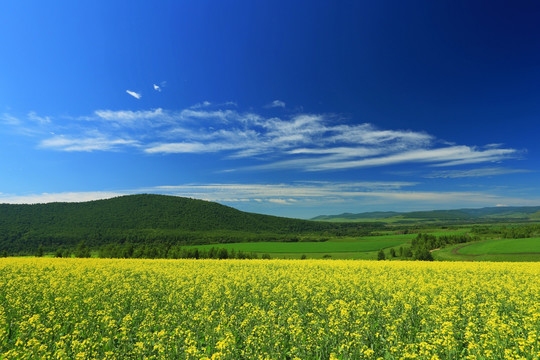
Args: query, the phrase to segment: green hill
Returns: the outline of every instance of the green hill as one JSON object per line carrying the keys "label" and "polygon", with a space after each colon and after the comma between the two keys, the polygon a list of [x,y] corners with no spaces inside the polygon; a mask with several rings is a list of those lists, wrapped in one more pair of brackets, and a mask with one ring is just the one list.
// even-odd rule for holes
{"label": "green hill", "polygon": [[179,244],[200,244],[254,241],[298,241],[297,237],[315,234],[320,238],[326,232],[333,234],[345,231],[360,231],[358,225],[350,226],[256,214],[244,212],[216,203],[173,196],[141,194],[79,203],[56,203],[25,205],[0,204],[0,251],[6,251],[10,253],[29,253],[41,246],[48,252],[60,247],[74,247],[83,240],[89,248],[94,248],[112,243],[117,244],[129,243],[138,244],[166,243]]}
{"label": "green hill", "polygon": [[339,215],[321,215],[313,218],[310,220],[329,220],[331,221],[335,219],[352,220],[364,219],[362,220],[371,219],[382,219],[400,215],[401,213],[389,211],[387,212],[367,212],[359,214],[348,213],[344,213]]}
{"label": "green hill", "polygon": [[460,210],[434,210],[432,211],[424,211],[410,212],[402,214],[403,218],[411,219],[421,219],[437,221],[438,220],[465,220],[475,218],[475,216]]}
{"label": "green hill", "polygon": [[540,205],[533,207],[491,207],[474,209],[440,210],[405,212],[368,212],[354,214],[350,213],[335,215],[323,215],[315,217],[311,220],[328,221],[360,221],[364,222],[377,221],[402,223],[421,222],[481,222],[513,220],[528,221],[537,221],[540,217]]}

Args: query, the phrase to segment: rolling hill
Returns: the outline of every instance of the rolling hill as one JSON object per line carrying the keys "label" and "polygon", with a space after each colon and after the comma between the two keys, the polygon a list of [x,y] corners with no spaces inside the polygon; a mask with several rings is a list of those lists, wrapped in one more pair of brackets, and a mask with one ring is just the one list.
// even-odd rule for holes
{"label": "rolling hill", "polygon": [[80,203],[55,203],[24,205],[0,204],[0,251],[7,251],[11,253],[28,253],[34,251],[40,245],[50,252],[59,247],[74,247],[82,241],[92,248],[112,243],[117,244],[129,243],[140,244],[164,243],[181,244],[200,244],[254,241],[294,241],[296,236],[314,234],[319,237],[328,231],[332,234],[344,231],[362,231],[359,226],[349,226],[249,213],[208,201],[161,195],[140,194]]}
{"label": "rolling hill", "polygon": [[323,215],[310,219],[320,221],[359,221],[363,222],[376,221],[401,223],[424,222],[440,222],[451,221],[460,222],[505,221],[538,221],[540,218],[540,206],[532,207],[490,207],[474,209],[441,210],[425,211],[403,212],[367,212],[354,214],[350,213],[346,213],[337,215]]}

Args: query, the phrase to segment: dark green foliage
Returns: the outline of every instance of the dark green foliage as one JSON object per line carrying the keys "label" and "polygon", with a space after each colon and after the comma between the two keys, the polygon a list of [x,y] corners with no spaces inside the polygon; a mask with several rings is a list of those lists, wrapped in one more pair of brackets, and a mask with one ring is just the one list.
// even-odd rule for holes
{"label": "dark green foliage", "polygon": [[411,245],[414,254],[419,249],[424,248],[430,250],[437,249],[449,245],[464,243],[473,241],[477,240],[477,239],[465,234],[461,235],[445,235],[437,237],[433,235],[420,233],[412,240]]}
{"label": "dark green foliage", "polygon": [[[404,212],[369,212],[353,214],[347,213],[336,215],[323,215],[313,218],[313,220],[321,220],[326,221],[338,219],[345,219],[351,221],[359,220],[360,221],[366,221],[370,219],[385,219],[400,216],[405,219],[412,219],[413,222],[422,221],[452,222],[456,223],[484,222],[490,222],[498,220],[525,221],[535,220],[535,213],[540,212],[540,206],[533,207],[494,207],[475,209],[442,210],[426,211]],[[402,223],[412,223],[408,220],[403,220]]]}
{"label": "dark green foliage", "polygon": [[303,254],[300,259],[304,260],[305,259],[308,257],[304,254]]}
{"label": "dark green foliage", "polygon": [[405,247],[407,248],[403,248],[403,257],[405,258],[409,258],[413,257],[413,253],[411,248],[409,247]]}
{"label": "dark green foliage", "polygon": [[158,243],[150,246],[143,244],[134,246],[131,244],[117,245],[109,244],[99,249],[97,254],[101,258],[158,258],[181,259],[253,259],[259,258],[257,254],[240,251],[230,251],[224,248],[219,248],[213,247],[208,250],[202,250],[190,247],[172,246],[162,243]]}
{"label": "dark green foliage", "polygon": [[263,255],[262,253],[261,259],[271,259],[271,258],[270,254],[266,253],[264,253]]}
{"label": "dark green foliage", "polygon": [[90,251],[88,247],[86,245],[84,241],[81,241],[78,245],[76,250],[75,252],[75,256],[79,258],[89,258],[90,256]]}
{"label": "dark green foliage", "polygon": [[420,247],[422,248],[418,248],[414,253],[414,257],[412,257],[416,260],[427,261],[432,261],[434,260],[432,255],[429,249],[428,249],[424,247]]}
{"label": "dark green foliage", "polygon": [[529,224],[527,225],[499,226],[489,226],[481,225],[473,226],[472,232],[477,235],[509,239],[528,238],[533,237],[540,236],[540,224]]}
{"label": "dark green foliage", "polygon": [[[82,240],[88,249],[95,250],[109,244],[133,244],[132,249],[125,249],[126,253],[122,257],[137,257],[134,248],[142,244],[156,246],[162,243],[173,245],[188,245],[258,241],[302,241],[306,239],[323,241],[333,236],[355,236],[368,235],[374,229],[379,228],[383,225],[337,224],[294,219],[243,212],[223,205],[206,201],[171,196],[142,194],[80,203],[57,203],[26,205],[0,204],[0,251],[6,251],[13,254],[34,254],[40,244],[44,251],[53,253],[60,247],[74,251]],[[157,250],[155,256],[159,257],[161,253]]]}
{"label": "dark green foliage", "polygon": [[475,217],[461,210],[436,210],[432,211],[422,211],[412,212],[406,213],[402,215],[404,218],[423,219],[437,220],[438,221],[442,220],[446,221],[451,220],[466,220]]}
{"label": "dark green foliage", "polygon": [[219,259],[225,259],[229,258],[229,255],[227,249],[223,248],[219,249],[219,250],[217,255]]}
{"label": "dark green foliage", "polygon": [[385,260],[386,258],[386,257],[385,253],[383,249],[380,249],[377,255],[377,260]]}
{"label": "dark green foliage", "polygon": [[39,246],[36,252],[36,256],[38,257],[42,257],[44,254],[44,250],[42,245],[39,245]]}
{"label": "dark green foliage", "polygon": [[396,253],[394,248],[391,248],[390,251],[390,256],[392,257],[396,257]]}
{"label": "dark green foliage", "polygon": [[448,245],[464,243],[478,240],[468,235],[445,235],[437,237],[433,235],[420,233],[411,242],[411,250],[413,259],[418,260],[423,260],[432,261],[434,260],[432,255],[431,250],[438,249]]}

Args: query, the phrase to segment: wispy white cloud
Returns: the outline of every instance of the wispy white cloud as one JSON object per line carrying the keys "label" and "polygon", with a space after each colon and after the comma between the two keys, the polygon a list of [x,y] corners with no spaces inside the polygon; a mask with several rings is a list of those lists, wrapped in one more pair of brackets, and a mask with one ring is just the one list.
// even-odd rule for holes
{"label": "wispy white cloud", "polygon": [[367,167],[382,166],[400,163],[420,162],[433,163],[433,166],[450,166],[473,163],[500,161],[516,154],[517,150],[511,149],[497,149],[481,150],[465,146],[454,146],[434,149],[422,149],[403,152],[386,156],[366,158],[358,160],[331,162],[325,162],[310,169],[314,171],[343,169]]}
{"label": "wispy white cloud", "polygon": [[212,105],[212,103],[208,101],[203,101],[203,102],[195,104],[190,107],[190,109],[197,109],[204,108],[208,107]]}
{"label": "wispy white cloud", "polygon": [[37,123],[42,125],[51,123],[51,120],[49,116],[40,116],[35,112],[32,111],[28,113],[28,118],[33,121]]}
{"label": "wispy white cloud", "polygon": [[130,121],[149,118],[155,118],[160,117],[164,115],[163,109],[157,108],[158,109],[147,111],[120,111],[102,110],[98,110],[94,113],[99,117],[106,120],[121,121]]}
{"label": "wispy white cloud", "polygon": [[530,172],[530,170],[520,169],[514,169],[499,167],[486,167],[484,168],[471,169],[463,170],[452,170],[436,171],[426,175],[423,177],[430,178],[455,178],[476,177],[480,177],[501,175],[519,173],[525,173]]}
{"label": "wispy white cloud", "polygon": [[137,99],[139,99],[143,96],[141,94],[130,90],[126,90],[126,93],[132,96]]}
{"label": "wispy white cloud", "polygon": [[0,115],[0,122],[1,122],[6,125],[13,126],[18,126],[22,124],[21,120],[18,118],[12,115],[7,113],[2,113],[4,114]]}
{"label": "wispy white cloud", "polygon": [[[334,115],[299,113],[285,117],[266,116],[252,111],[240,112],[234,107],[212,104],[208,101],[177,111],[166,110],[161,108],[140,111],[101,109],[88,116],[74,118],[57,127],[49,117],[30,113],[28,123],[34,123],[36,129],[48,128],[47,133],[64,134],[40,140],[41,147],[65,151],[115,151],[123,147],[131,147],[148,154],[181,154],[216,153],[223,159],[251,159],[250,167],[221,169],[215,171],[233,171],[291,169],[302,171],[336,171],[357,168],[390,166],[398,164],[414,163],[437,167],[452,167],[470,164],[491,163],[519,157],[525,152],[497,144],[491,144],[483,146],[451,144],[424,132],[404,129],[380,129],[372,124],[347,122]],[[0,121],[21,127],[21,120],[4,113]]]}
{"label": "wispy white cloud", "polygon": [[264,106],[267,108],[284,108],[286,107],[286,103],[280,100],[275,100],[270,103]]}
{"label": "wispy white cloud", "polygon": [[355,211],[379,210],[420,209],[428,210],[446,208],[495,206],[502,203],[517,206],[537,206],[540,202],[540,198],[525,198],[505,196],[489,191],[429,191],[415,190],[417,183],[397,182],[384,182],[297,182],[286,184],[196,184],[172,186],[161,186],[144,189],[146,191],[196,198],[244,207],[249,205],[249,209],[267,209],[265,204],[282,205],[290,205],[294,204],[296,209],[305,209],[308,213],[315,209],[328,209],[330,205],[342,211],[345,203],[350,208],[351,204],[356,204]]}
{"label": "wispy white cloud", "polygon": [[96,110],[95,113],[97,117],[87,117],[86,119],[90,121],[103,120],[118,127],[135,128],[143,129],[148,128],[166,123],[170,120],[169,115],[162,108],[157,108],[157,109],[145,111],[136,111],[122,110],[118,111],[108,110]]}
{"label": "wispy white cloud", "polygon": [[167,83],[166,81],[163,81],[159,83],[159,85],[154,83],[153,85],[153,89],[158,92],[161,92],[164,87],[166,87]]}
{"label": "wispy white cloud", "polygon": [[113,139],[102,136],[86,137],[77,138],[62,136],[55,136],[53,137],[42,141],[39,146],[45,148],[70,152],[80,152],[103,151],[112,151],[116,150],[127,145],[132,146],[136,146],[138,141],[127,139]]}
{"label": "wispy white cloud", "polygon": [[19,204],[32,204],[58,202],[81,202],[111,198],[128,194],[129,193],[119,192],[92,191],[94,192],[73,192],[51,193],[30,194],[22,195],[4,194],[0,193],[0,203]]}
{"label": "wispy white cloud", "polygon": [[[25,117],[20,117],[14,116],[8,113],[0,114],[0,124],[6,125],[7,129],[0,129],[1,130],[6,130],[12,133],[20,135],[29,136],[34,136],[38,135],[43,132],[40,126],[47,123],[51,121],[48,117],[44,118],[40,118],[32,112]],[[38,120],[35,118],[39,118],[39,120],[43,120],[44,122]]]}
{"label": "wispy white cloud", "polygon": [[172,143],[158,144],[147,148],[144,150],[148,153],[195,153],[214,152],[219,151],[224,149],[219,147],[214,144],[208,145],[201,143],[191,142],[193,143]]}
{"label": "wispy white cloud", "polygon": [[294,205],[300,208],[326,208],[331,204],[358,204],[357,212],[365,211],[367,207],[378,209],[390,209],[394,210],[413,207],[425,209],[467,207],[500,206],[500,204],[526,206],[540,203],[539,198],[517,198],[499,195],[495,193],[475,191],[459,191],[437,192],[413,190],[418,183],[396,182],[301,182],[274,184],[255,184],[227,183],[191,184],[164,186],[114,191],[50,193],[18,195],[0,193],[0,203],[40,203],[64,201],[71,202],[87,201],[137,193],[152,193],[173,195],[213,201],[242,207],[247,206],[264,212],[267,205],[282,206]]}

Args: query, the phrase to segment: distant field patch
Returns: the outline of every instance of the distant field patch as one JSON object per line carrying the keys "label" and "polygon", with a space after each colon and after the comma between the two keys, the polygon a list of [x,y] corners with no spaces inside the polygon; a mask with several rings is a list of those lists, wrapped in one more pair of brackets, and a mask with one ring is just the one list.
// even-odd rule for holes
{"label": "distant field patch", "polygon": [[261,253],[329,253],[352,252],[364,252],[375,251],[386,248],[400,245],[407,242],[404,240],[393,239],[395,240],[375,240],[365,241],[343,242],[334,242],[330,241],[326,242],[264,242],[242,243],[218,244],[207,245],[189,246],[186,248],[197,248],[201,250],[207,250],[211,248],[224,248],[228,250]]}
{"label": "distant field patch", "polygon": [[474,243],[458,250],[458,254],[472,255],[495,254],[512,254],[535,253],[540,253],[540,238],[526,238],[522,239],[512,239],[490,240]]}

